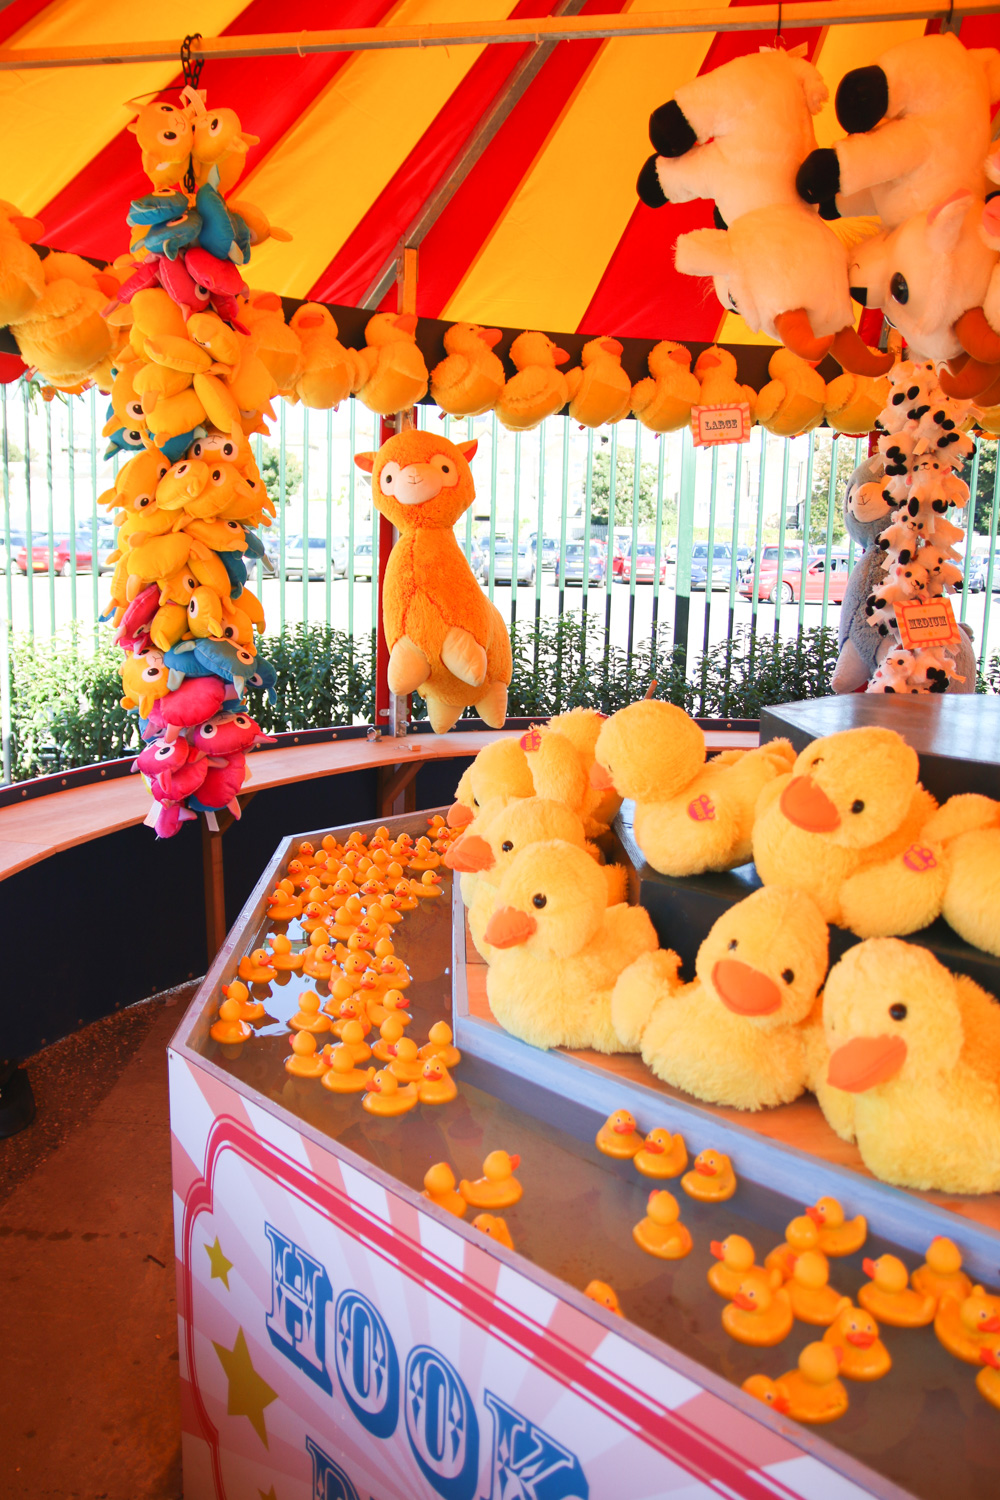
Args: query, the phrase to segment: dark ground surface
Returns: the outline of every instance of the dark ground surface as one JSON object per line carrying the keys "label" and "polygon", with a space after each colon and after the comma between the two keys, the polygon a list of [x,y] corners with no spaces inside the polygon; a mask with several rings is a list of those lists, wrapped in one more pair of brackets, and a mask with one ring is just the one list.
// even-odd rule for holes
{"label": "dark ground surface", "polygon": [[53,1045],[27,1063],[38,1107],[35,1123],[0,1144],[0,1300],[3,1334],[0,1380],[0,1496],[8,1500],[181,1500],[179,1391],[167,1088],[166,1046],[193,991],[191,987],[130,1007]]}

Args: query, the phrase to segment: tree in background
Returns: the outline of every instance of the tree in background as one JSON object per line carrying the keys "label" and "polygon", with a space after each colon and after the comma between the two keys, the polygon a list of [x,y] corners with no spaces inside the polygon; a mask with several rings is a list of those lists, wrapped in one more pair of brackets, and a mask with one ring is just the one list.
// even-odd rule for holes
{"label": "tree in background", "polygon": [[[825,547],[829,512],[829,489],[833,444],[820,446],[817,442],[814,452],[812,479],[812,496],[810,514],[809,543]],[[834,507],[832,541],[835,546],[845,539],[846,533],[843,517],[843,499],[849,479],[856,466],[854,440],[841,438],[837,443],[836,473],[833,500]]]}
{"label": "tree in background", "polygon": [[[977,443],[979,454],[979,462],[975,496],[974,518],[970,528],[980,536],[988,538],[991,534],[997,461],[997,442],[979,439]],[[970,458],[959,474],[972,487],[973,459]]]}
{"label": "tree in background", "polygon": [[[620,443],[617,448],[615,470],[615,505],[614,522],[616,526],[632,526],[633,519],[634,450]],[[601,439],[602,444],[594,454],[592,470],[591,519],[599,524],[608,524],[611,478],[611,446],[606,439]],[[640,469],[638,508],[638,525],[656,526],[658,467],[655,463],[641,462]],[[663,505],[664,522],[676,517],[677,508],[675,499],[665,494]]]}
{"label": "tree in background", "polygon": [[[260,470],[268,495],[276,505],[280,502],[280,454],[278,449],[264,445],[262,449]],[[301,488],[303,474],[301,462],[294,453],[286,449],[285,456],[285,495],[286,501],[295,496]]]}

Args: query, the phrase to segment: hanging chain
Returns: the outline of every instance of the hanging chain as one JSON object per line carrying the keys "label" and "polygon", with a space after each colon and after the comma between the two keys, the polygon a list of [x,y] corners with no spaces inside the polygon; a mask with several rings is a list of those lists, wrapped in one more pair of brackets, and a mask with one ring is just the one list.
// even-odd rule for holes
{"label": "hanging chain", "polygon": [[[192,44],[202,41],[202,33],[185,35],[180,48],[180,59],[185,88],[197,90],[204,65],[204,57],[192,57]],[[191,194],[197,189],[193,166],[193,160],[189,158],[189,164],[183,180],[185,191]]]}

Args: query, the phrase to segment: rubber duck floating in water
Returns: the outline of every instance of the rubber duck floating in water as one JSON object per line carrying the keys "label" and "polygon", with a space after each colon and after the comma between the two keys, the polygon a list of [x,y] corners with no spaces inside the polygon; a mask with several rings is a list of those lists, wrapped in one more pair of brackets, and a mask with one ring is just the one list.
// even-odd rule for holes
{"label": "rubber duck floating in water", "polygon": [[520,1164],[520,1155],[509,1154],[504,1150],[493,1150],[483,1161],[483,1177],[473,1181],[461,1180],[459,1190],[471,1206],[483,1208],[509,1207],[518,1202],[523,1194],[523,1186],[513,1175]]}
{"label": "rubber duck floating in water", "polygon": [[785,1284],[791,1303],[794,1316],[802,1322],[820,1326],[829,1326],[842,1311],[850,1305],[850,1300],[828,1285],[829,1265],[825,1256],[819,1251],[806,1251],[795,1259],[791,1276]]}
{"label": "rubber duck floating in water", "polygon": [[514,1246],[509,1229],[505,1221],[501,1217],[482,1212],[471,1221],[472,1227],[487,1235],[509,1250],[513,1250]]}
{"label": "rubber duck floating in water", "polygon": [[432,1056],[438,1059],[450,1070],[461,1062],[461,1053],[453,1044],[453,1031],[446,1021],[438,1021],[432,1025],[428,1033],[428,1042],[420,1048],[419,1057],[425,1061]]}
{"label": "rubber duck floating in water", "polygon": [[810,1424],[824,1424],[835,1420],[844,1415],[849,1406],[847,1391],[839,1377],[840,1364],[837,1351],[833,1346],[824,1342],[815,1342],[805,1346],[799,1356],[797,1369],[782,1375],[777,1383],[788,1401],[787,1414],[797,1421]]}
{"label": "rubber duck floating in water", "polygon": [[648,1177],[660,1179],[672,1178],[684,1172],[688,1165],[688,1154],[684,1140],[679,1133],[672,1134],[664,1128],[656,1127],[648,1133],[632,1160],[639,1172]]}
{"label": "rubber duck floating in water", "polygon": [[728,1334],[739,1342],[758,1347],[768,1347],[780,1343],[793,1328],[794,1319],[788,1294],[783,1287],[774,1289],[767,1274],[752,1271],[744,1277],[732,1299],[722,1310],[722,1323]]}
{"label": "rubber duck floating in water", "polygon": [[935,1318],[936,1298],[910,1290],[908,1273],[903,1262],[893,1255],[885,1254],[875,1260],[866,1257],[862,1263],[863,1270],[871,1279],[858,1290],[857,1299],[862,1306],[882,1322],[891,1326],[904,1327],[918,1327],[927,1325]]}
{"label": "rubber duck floating in water", "polygon": [[752,1271],[768,1279],[776,1289],[781,1283],[781,1275],[777,1270],[771,1272],[755,1264],[755,1251],[750,1241],[738,1234],[731,1234],[723,1242],[710,1241],[710,1253],[720,1262],[709,1269],[707,1276],[710,1286],[720,1295],[728,1300],[732,1299],[738,1291],[742,1280]]}
{"label": "rubber duck floating in water", "polygon": [[266,1014],[266,1008],[263,1002],[259,1000],[251,1000],[246,985],[238,980],[234,980],[228,985],[222,986],[222,993],[228,999],[236,1000],[240,1006],[240,1017],[243,1021],[251,1023],[262,1020]]}
{"label": "rubber duck floating in water", "polygon": [[962,1259],[961,1252],[952,1240],[944,1236],[936,1236],[927,1248],[925,1263],[911,1274],[911,1286],[920,1294],[936,1296],[939,1300],[947,1296],[962,1301],[971,1294],[973,1285],[971,1279],[962,1269]]}
{"label": "rubber duck floating in water", "polygon": [[279,972],[295,971],[301,968],[304,954],[292,952],[291,943],[287,936],[279,934],[269,937],[270,949],[270,960],[273,968]]}
{"label": "rubber duck floating in water", "polygon": [[611,1114],[600,1128],[595,1139],[596,1146],[603,1154],[620,1159],[633,1159],[642,1148],[644,1142],[638,1133],[635,1119],[627,1109],[618,1109]]}
{"label": "rubber duck floating in water", "polygon": [[329,1065],[321,1080],[323,1086],[332,1092],[345,1094],[361,1092],[368,1087],[368,1072],[357,1066],[352,1049],[341,1043],[324,1050],[325,1060]]}
{"label": "rubber duck floating in water", "polygon": [[849,1221],[840,1202],[832,1197],[824,1196],[819,1199],[816,1204],[806,1208],[806,1214],[816,1225],[819,1233],[818,1248],[826,1255],[832,1258],[849,1255],[862,1248],[867,1237],[867,1220],[862,1214]]}
{"label": "rubber duck floating in water", "polygon": [[804,1253],[818,1251],[819,1233],[814,1220],[802,1214],[791,1220],[785,1230],[785,1241],[768,1253],[765,1259],[765,1267],[769,1270],[775,1269],[785,1281],[791,1277],[796,1259]]}
{"label": "rubber duck floating in water", "polygon": [[823,1341],[832,1345],[840,1352],[840,1375],[854,1380],[869,1381],[878,1379],[888,1373],[892,1362],[887,1349],[879,1337],[878,1323],[868,1311],[849,1305],[838,1314],[823,1336]]}
{"label": "rubber duck floating in water", "polygon": [[624,1316],[616,1293],[610,1285],[602,1281],[596,1279],[589,1282],[584,1291],[584,1295],[608,1311],[619,1317]]}
{"label": "rubber duck floating in water", "polygon": [[460,1218],[464,1216],[468,1205],[466,1200],[457,1189],[455,1176],[451,1166],[443,1161],[432,1165],[424,1175],[423,1195],[440,1208]]}
{"label": "rubber duck floating in water", "polygon": [[369,1073],[367,1089],[362,1102],[363,1107],[370,1113],[382,1116],[397,1116],[414,1108],[418,1101],[416,1085],[411,1083],[401,1086],[398,1081],[388,1070],[376,1071],[372,1069]]}
{"label": "rubber duck floating in water", "polygon": [[419,1097],[422,1103],[434,1105],[450,1102],[457,1096],[457,1086],[441,1060],[436,1057],[430,1057],[423,1062],[421,1075],[418,1082]]}
{"label": "rubber duck floating in water", "polygon": [[321,1078],[327,1069],[326,1059],[317,1051],[317,1043],[315,1035],[308,1031],[296,1031],[291,1038],[291,1054],[285,1061],[286,1070],[295,1077],[310,1078]]}
{"label": "rubber duck floating in water", "polygon": [[681,1185],[688,1195],[700,1201],[713,1202],[726,1201],[734,1195],[737,1187],[737,1179],[729,1158],[724,1153],[708,1148],[700,1153],[695,1159],[692,1170],[682,1177]]}
{"label": "rubber duck floating in water", "polygon": [[646,1216],[633,1227],[633,1238],[640,1248],[650,1254],[663,1259],[681,1259],[691,1251],[693,1242],[689,1231],[680,1220],[680,1210],[676,1198],[666,1190],[653,1190],[648,1197]]}
{"label": "rubber duck floating in water", "polygon": [[276,971],[270,960],[270,956],[265,948],[257,948],[249,955],[241,958],[237,971],[240,979],[253,983],[262,984],[268,984],[276,978]]}
{"label": "rubber duck floating in water", "polygon": [[319,995],[311,992],[304,992],[299,999],[299,1010],[289,1020],[288,1025],[292,1030],[309,1032],[319,1034],[330,1030],[332,1024],[328,1016],[320,1012],[321,1000]]}
{"label": "rubber duck floating in water", "polygon": [[218,1020],[210,1027],[210,1035],[216,1041],[223,1044],[243,1043],[253,1035],[252,1028],[241,1016],[242,1007],[238,999],[225,999],[220,1006]]}
{"label": "rubber duck floating in water", "polygon": [[975,1286],[968,1297],[959,1302],[949,1296],[941,1300],[934,1321],[934,1331],[939,1341],[951,1354],[967,1363],[976,1364],[980,1362],[981,1351],[988,1348],[1000,1354],[1000,1297],[987,1294],[982,1286]]}

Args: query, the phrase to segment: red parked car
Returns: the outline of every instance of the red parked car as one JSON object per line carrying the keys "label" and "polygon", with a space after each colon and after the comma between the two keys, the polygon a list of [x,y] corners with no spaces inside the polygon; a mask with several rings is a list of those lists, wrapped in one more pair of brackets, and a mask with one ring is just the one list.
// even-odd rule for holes
{"label": "red parked car", "polygon": [[[656,569],[655,546],[651,543],[639,542],[636,548],[635,571],[636,582],[653,582]],[[627,583],[632,579],[632,564],[631,547],[625,552],[614,558],[614,568],[615,576]],[[666,558],[661,556],[660,569],[660,581],[665,583],[667,566]]]}
{"label": "red parked car", "polygon": [[[53,568],[55,573],[68,577],[72,574],[69,537],[55,538],[53,553]],[[33,573],[48,572],[50,549],[47,539],[32,546],[30,569]],[[92,545],[88,539],[85,545],[78,541],[76,549],[76,567],[78,571],[90,571],[93,563]],[[26,575],[29,571],[27,546],[22,546],[14,555],[14,565],[19,572]]]}
{"label": "red parked car", "polygon": [[[771,560],[765,556],[760,569],[757,598],[763,601],[789,603],[798,602],[801,593],[807,602],[822,603],[826,586],[828,581],[827,599],[831,603],[842,603],[851,571],[847,553],[831,553],[828,569],[826,556],[815,556],[807,559],[803,572],[801,553],[784,556],[781,579],[779,587],[777,559]],[[753,597],[753,579],[751,574],[740,588],[741,595],[749,599]]]}

